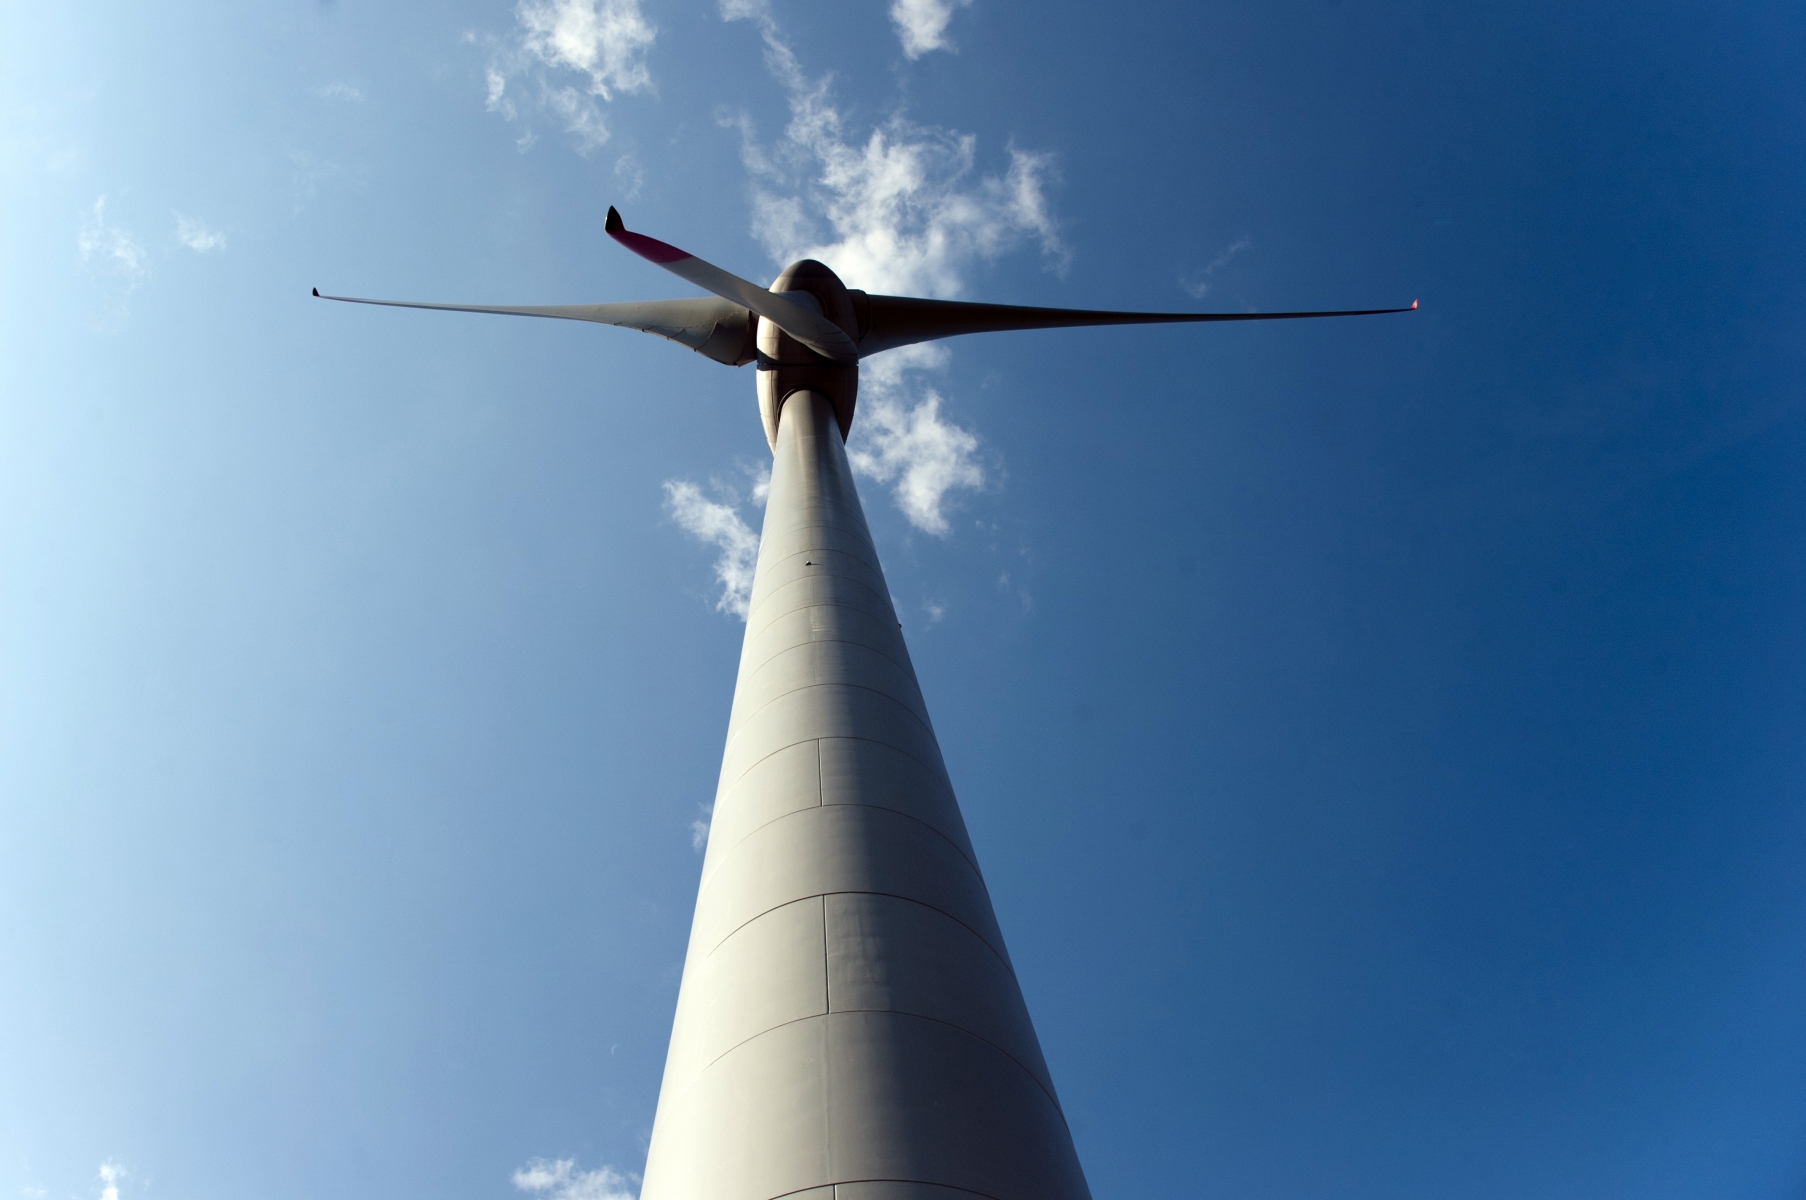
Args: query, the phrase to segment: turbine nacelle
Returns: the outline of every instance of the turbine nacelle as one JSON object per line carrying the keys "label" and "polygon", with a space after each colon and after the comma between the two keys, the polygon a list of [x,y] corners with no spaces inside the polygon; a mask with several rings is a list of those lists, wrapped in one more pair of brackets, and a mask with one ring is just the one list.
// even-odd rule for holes
{"label": "turbine nacelle", "polygon": [[321,298],[390,306],[583,320],[637,329],[676,342],[718,362],[735,366],[757,361],[760,411],[768,442],[775,450],[779,411],[786,397],[803,388],[821,392],[831,402],[843,440],[849,434],[857,396],[858,361],[904,345],[972,333],[1108,325],[1219,322],[1374,315],[1415,311],[1417,302],[1402,308],[1261,313],[1140,313],[1013,306],[876,295],[849,288],[823,263],[806,259],[788,266],[768,290],[659,240],[627,230],[614,207],[609,208],[605,228],[610,237],[643,258],[712,294],[711,298],[568,306],[481,306],[375,300],[333,296]]}
{"label": "turbine nacelle", "polygon": [[[779,408],[789,395],[802,388],[814,389],[830,399],[843,440],[849,435],[857,397],[858,365],[841,363],[821,355],[771,320],[757,321],[757,389],[761,417],[769,445],[776,446]],[[835,324],[857,345],[868,331],[870,306],[866,293],[850,290],[830,268],[816,260],[804,259],[785,268],[769,290]]]}

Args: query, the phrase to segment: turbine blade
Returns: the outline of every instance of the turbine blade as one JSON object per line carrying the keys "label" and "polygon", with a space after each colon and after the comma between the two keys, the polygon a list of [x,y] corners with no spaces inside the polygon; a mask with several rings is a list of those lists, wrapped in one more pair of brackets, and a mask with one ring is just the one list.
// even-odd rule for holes
{"label": "turbine blade", "polygon": [[663,337],[725,364],[738,366],[754,359],[751,316],[744,307],[719,298],[704,298],[563,306],[488,306],[399,301],[323,295],[317,288],[312,292],[316,297],[343,302],[446,311],[541,317],[586,321],[634,329]]}
{"label": "turbine blade", "polygon": [[1419,302],[1403,308],[1264,313],[1140,313],[1029,307],[870,295],[870,326],[858,345],[861,358],[909,344],[972,333],[1108,325],[1217,322],[1373,315],[1414,311]]}
{"label": "turbine blade", "polygon": [[833,361],[848,365],[856,364],[860,354],[848,333],[815,311],[732,274],[662,241],[626,230],[616,208],[610,207],[604,228],[612,238],[636,254],[705,290],[741,305],[769,321],[818,354]]}

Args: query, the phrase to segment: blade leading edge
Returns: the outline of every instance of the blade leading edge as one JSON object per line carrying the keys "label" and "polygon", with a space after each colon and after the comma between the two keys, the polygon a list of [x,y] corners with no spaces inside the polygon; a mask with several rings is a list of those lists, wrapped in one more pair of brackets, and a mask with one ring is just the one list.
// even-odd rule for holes
{"label": "blade leading edge", "polygon": [[1027,307],[875,295],[869,295],[869,325],[858,347],[861,358],[905,345],[972,333],[1092,326],[1240,321],[1376,315],[1416,311],[1418,302],[1402,308],[1263,313],[1145,313]]}
{"label": "blade leading edge", "polygon": [[487,306],[397,301],[324,295],[316,288],[312,294],[318,298],[354,303],[433,310],[538,317],[586,321],[640,330],[670,340],[727,365],[739,366],[754,359],[753,322],[747,308],[717,297],[600,304],[553,306]]}

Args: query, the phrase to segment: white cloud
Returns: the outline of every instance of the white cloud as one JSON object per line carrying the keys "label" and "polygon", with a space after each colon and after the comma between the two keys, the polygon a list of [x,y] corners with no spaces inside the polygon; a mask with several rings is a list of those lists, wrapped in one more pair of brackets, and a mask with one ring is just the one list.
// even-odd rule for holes
{"label": "white cloud", "polygon": [[697,819],[693,819],[689,824],[693,849],[699,853],[703,851],[707,843],[712,821],[712,805],[702,806],[701,814]]}
{"label": "white cloud", "polygon": [[512,1174],[512,1182],[517,1189],[554,1200],[635,1200],[635,1193],[629,1189],[634,1179],[605,1166],[593,1171],[578,1171],[574,1159],[547,1160],[536,1159]]}
{"label": "white cloud", "polygon": [[650,89],[652,80],[644,59],[656,39],[656,30],[641,13],[637,0],[523,0],[516,14],[525,31],[521,45],[547,65],[581,71],[591,77],[591,93],[611,100],[611,87],[629,93]]}
{"label": "white cloud", "polygon": [[956,488],[982,488],[986,477],[977,456],[978,440],[974,434],[942,418],[943,397],[931,387],[912,397],[905,371],[944,364],[949,356],[942,346],[907,347],[870,360],[863,375],[858,417],[848,447],[848,457],[854,469],[883,483],[893,483],[894,500],[914,527],[943,538],[950,532],[948,494]]}
{"label": "white cloud", "polygon": [[101,1164],[97,1173],[102,1183],[101,1200],[119,1200],[119,1180],[127,1176],[128,1172],[119,1164],[110,1160]]}
{"label": "white cloud", "polygon": [[360,89],[348,82],[336,81],[315,87],[314,94],[321,99],[342,101],[352,103],[363,103],[364,96]]}
{"label": "white cloud", "polygon": [[199,253],[205,253],[217,250],[223,250],[227,244],[226,235],[222,232],[209,229],[203,222],[177,213],[177,238],[181,244]]}
{"label": "white cloud", "polygon": [[954,45],[945,34],[956,7],[968,6],[973,0],[893,0],[889,13],[907,57],[913,60],[932,50],[955,50]]}
{"label": "white cloud", "polygon": [[[656,39],[657,30],[644,15],[637,0],[524,0],[515,8],[518,25],[516,40],[500,49],[485,71],[486,108],[510,121],[525,120],[509,90],[511,82],[521,81],[539,106],[555,115],[574,139],[579,153],[587,155],[610,140],[610,131],[600,102],[611,102],[616,92],[629,94],[651,90],[654,83],[645,59]],[[518,141],[524,150],[537,139],[529,128]],[[571,73],[583,78],[572,82]]]}
{"label": "white cloud", "polygon": [[766,65],[789,94],[790,120],[777,147],[760,146],[750,119],[738,114],[723,121],[742,131],[742,159],[753,178],[754,234],[777,262],[810,256],[830,263],[849,285],[877,292],[956,297],[964,291],[966,270],[1033,239],[1056,267],[1063,267],[1067,255],[1045,196],[1053,165],[1051,156],[1009,148],[1009,167],[1001,174],[978,174],[976,136],[912,123],[900,111],[859,139],[849,134],[846,117],[831,103],[828,79],[809,80],[761,0],[723,0],[723,17],[756,21],[766,44]]}
{"label": "white cloud", "polygon": [[1241,253],[1249,249],[1252,244],[1251,237],[1244,235],[1228,247],[1200,272],[1188,280],[1183,278],[1179,281],[1183,289],[1194,298],[1202,298],[1211,288],[1210,277]]}
{"label": "white cloud", "polygon": [[746,617],[759,546],[759,537],[743,520],[734,504],[709,500],[695,483],[682,480],[669,480],[664,483],[666,511],[683,530],[718,551],[714,572],[723,589],[716,605],[718,610]]}
{"label": "white cloud", "polygon": [[[988,175],[979,170],[976,136],[913,123],[900,111],[861,135],[832,101],[829,80],[808,77],[763,0],[721,0],[722,18],[753,20],[763,36],[767,68],[788,93],[789,121],[777,144],[765,146],[745,113],[722,118],[741,133],[743,161],[753,181],[753,233],[777,263],[812,257],[829,263],[849,286],[880,293],[959,297],[972,268],[1025,244],[1036,244],[1054,269],[1063,269],[1067,256],[1046,195],[1053,168],[1052,157],[1009,147],[1007,169]],[[860,411],[848,453],[856,469],[894,487],[896,503],[915,527],[945,537],[950,492],[984,486],[977,436],[943,416],[944,398],[934,390],[911,391],[910,372],[944,367],[950,357],[942,346],[917,346],[887,352],[862,365]]]}

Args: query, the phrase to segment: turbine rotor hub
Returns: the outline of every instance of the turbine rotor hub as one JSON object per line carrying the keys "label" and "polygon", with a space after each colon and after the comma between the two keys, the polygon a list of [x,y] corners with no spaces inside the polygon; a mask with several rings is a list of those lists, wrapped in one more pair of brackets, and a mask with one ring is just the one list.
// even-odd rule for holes
{"label": "turbine rotor hub", "polygon": [[[843,440],[848,436],[856,405],[858,367],[832,362],[806,347],[770,321],[760,319],[757,332],[757,381],[761,416],[768,441],[775,451],[779,412],[786,397],[805,388],[823,394],[832,404]],[[869,306],[864,292],[848,289],[831,269],[816,260],[802,260],[787,267],[769,289],[819,313],[858,342],[869,323]]]}

